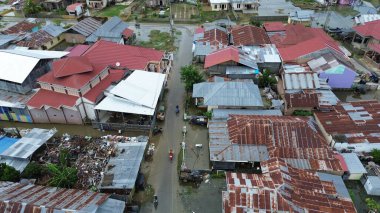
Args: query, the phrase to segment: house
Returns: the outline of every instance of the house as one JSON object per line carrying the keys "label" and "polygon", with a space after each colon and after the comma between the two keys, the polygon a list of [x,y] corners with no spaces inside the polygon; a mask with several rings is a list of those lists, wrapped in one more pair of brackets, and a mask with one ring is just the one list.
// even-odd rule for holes
{"label": "house", "polygon": [[213,109],[212,111],[212,115],[211,119],[214,120],[222,120],[227,121],[230,115],[274,115],[281,116],[283,115],[281,111],[279,110],[264,110],[246,109]]}
{"label": "house", "polygon": [[365,23],[375,21],[380,20],[380,14],[360,14],[354,17],[356,25],[364,25]]}
{"label": "house", "polygon": [[270,44],[271,43],[269,38],[264,29],[262,28],[250,25],[247,25],[243,26],[235,26],[230,30],[232,38],[232,44],[235,46],[257,46],[261,45]]}
{"label": "house", "polygon": [[28,109],[27,110],[26,104],[35,93],[36,91],[32,90],[29,92],[25,94],[21,94],[13,92],[6,91],[4,90],[0,90],[0,120],[3,121],[12,121],[23,122],[32,123],[33,121]]}
{"label": "house", "polygon": [[166,6],[168,5],[168,1],[166,0],[150,0],[148,1],[147,2],[147,6],[150,7],[161,7]]}
{"label": "house", "polygon": [[56,10],[60,10],[65,9],[67,5],[67,1],[63,0],[44,0],[42,3],[43,7],[47,10],[49,11]]}
{"label": "house", "polygon": [[[162,98],[166,80],[166,76],[160,73],[148,72],[139,70],[135,70],[124,80],[120,82],[114,87],[107,92],[106,97],[97,104],[94,108],[97,112],[99,122],[105,123],[111,119],[112,113],[116,113],[120,114],[121,120],[122,123],[126,122],[129,124],[134,124],[131,118],[135,115],[146,117],[143,121],[138,121],[138,123],[141,127],[145,126],[148,131],[154,122],[158,103]],[[100,129],[104,128],[106,124],[102,124]],[[145,83],[149,81],[149,85]],[[140,85],[146,85],[143,87]]]}
{"label": "house", "polygon": [[299,10],[289,13],[288,24],[303,24],[307,26],[310,26],[314,16],[314,10]]}
{"label": "house", "polygon": [[[361,162],[357,154],[355,153],[340,153],[343,159],[348,171],[348,173],[343,176],[343,179],[350,180],[359,180],[363,177],[362,176],[367,174],[367,171]],[[342,165],[344,165],[343,162]]]}
{"label": "house", "polygon": [[374,149],[380,149],[380,126],[378,125],[380,117],[378,112],[380,109],[380,103],[373,100],[371,101],[362,101],[343,103],[339,103],[335,106],[333,106],[331,111],[317,112],[314,113],[317,123],[328,143],[332,147],[337,150],[350,150],[354,152],[370,152]]}
{"label": "house", "polygon": [[126,44],[128,39],[128,38],[133,37],[133,31],[130,30],[127,23],[122,21],[119,17],[114,16],[109,20],[107,21],[102,25],[93,33],[88,37],[86,38],[85,42],[91,44],[101,39],[103,40],[115,42],[115,43]]}
{"label": "house", "polygon": [[226,172],[226,191],[222,191],[223,207],[222,213],[243,212],[324,212],[332,213],[335,212],[356,213],[355,207],[348,191],[341,177],[314,171],[307,171],[293,167],[291,164],[279,159],[272,159],[262,164],[262,174],[251,174],[230,172]]}
{"label": "house", "polygon": [[264,22],[263,24],[263,28],[264,28],[268,36],[270,37],[276,34],[279,34],[283,36],[285,35],[285,27],[284,23],[280,22]]}
{"label": "house", "polygon": [[11,35],[6,35],[0,34],[0,49],[7,49],[9,47],[19,39],[19,35],[15,35],[9,34]]}
{"label": "house", "polygon": [[325,79],[329,86],[333,89],[350,89],[352,86],[356,77],[358,74],[346,65],[342,63],[333,56],[335,55],[328,53],[330,54],[325,54],[320,57],[311,60],[307,62],[312,71],[317,72],[320,79]]}
{"label": "house", "polygon": [[163,52],[151,49],[139,47],[118,44],[107,41],[98,41],[83,53],[82,55],[69,57],[59,60],[53,62],[51,71],[38,79],[38,83],[41,89],[26,103],[35,123],[63,123],[82,124],[85,119],[95,121],[97,117],[94,109],[99,100],[104,96],[103,91],[113,84],[118,82],[131,70],[143,70],[164,73],[170,68],[170,62],[165,61]]}
{"label": "house", "polygon": [[301,24],[289,24],[285,26],[285,34],[276,34],[270,37],[271,42],[275,44],[281,56],[283,62],[295,63],[294,62],[301,64],[306,62],[319,56],[327,53],[331,53],[342,61],[348,60],[347,57],[337,42],[332,38],[324,32],[322,28],[312,28],[306,27]]}
{"label": "house", "polygon": [[1,33],[7,35],[13,34],[18,35],[26,34],[31,32],[35,32],[38,31],[39,28],[36,22],[31,20],[25,20],[23,21],[18,23],[2,31]]}
{"label": "house", "polygon": [[320,101],[319,100],[319,94],[317,93],[306,93],[302,91],[303,92],[297,93],[285,93],[285,105],[284,114],[287,115],[292,115],[294,111],[299,110],[307,111],[311,111],[316,110],[319,106]]}
{"label": "house", "polygon": [[380,26],[380,20],[377,20],[373,21],[367,22],[364,24],[353,27],[355,34],[352,41],[352,45],[357,48],[361,49],[365,51],[365,58],[371,63],[375,66],[380,68],[380,31],[378,30]]}
{"label": "house", "polygon": [[208,70],[205,71],[210,75],[226,75],[228,67],[236,67],[244,70],[244,72],[251,75],[255,75],[259,73],[258,65],[257,65],[256,61],[247,54],[237,48],[233,46],[230,46],[223,49],[219,50],[207,55],[205,58],[204,68]]}
{"label": "house", "polygon": [[258,8],[256,20],[278,21],[286,21],[288,18],[289,13],[294,12],[292,11],[300,10],[300,8],[294,6],[291,2],[284,0],[260,0],[259,2],[260,4]]}
{"label": "house", "polygon": [[215,82],[204,82],[193,85],[193,90],[192,97],[195,98],[195,103],[198,107],[205,108],[209,111],[216,108],[248,108],[252,109],[264,107],[262,101],[260,92],[257,85],[251,80],[237,81],[224,81],[221,77]]}
{"label": "house", "polygon": [[295,168],[317,171],[322,171],[342,175],[343,172],[340,161],[335,157],[331,148],[327,145],[326,141],[320,133],[312,118],[304,117],[267,115],[229,115],[228,120],[212,120],[208,122],[209,133],[210,160],[214,169],[234,169],[242,166],[259,167],[260,163],[275,158],[280,158]]}
{"label": "house", "polygon": [[64,40],[64,36],[62,34],[66,31],[63,27],[52,24],[50,24],[43,27],[38,31],[30,34],[27,36],[21,41],[16,44],[17,46],[26,47],[30,49],[47,50],[51,49],[57,45]]}
{"label": "house", "polygon": [[117,151],[115,156],[111,156],[106,167],[99,186],[100,191],[103,192],[112,194],[115,193],[123,196],[127,196],[129,201],[131,200],[135,190],[135,185],[139,174],[140,168],[148,142],[148,137],[138,138],[139,142],[117,143],[116,147]]}
{"label": "house", "polygon": [[93,9],[99,10],[104,8],[108,6],[111,1],[109,0],[86,0],[87,7]]}
{"label": "house", "polygon": [[96,19],[91,17],[87,17],[79,22],[64,33],[65,42],[77,44],[81,44],[85,43],[86,39],[96,31],[102,24],[102,22]]}
{"label": "house", "polygon": [[380,177],[378,176],[366,176],[364,180],[364,187],[368,195],[379,196],[380,196]]}
{"label": "house", "polygon": [[309,67],[302,66],[298,65],[285,64],[283,67],[283,72],[281,73],[283,84],[283,89],[286,90],[299,91],[307,89],[308,90],[318,89],[321,87],[319,78],[317,73],[311,71]]}
{"label": "house", "polygon": [[212,11],[227,11],[229,9],[230,1],[231,0],[209,0],[209,1],[211,8]]}
{"label": "house", "polygon": [[14,142],[4,150],[0,154],[0,163],[5,163],[9,166],[13,167],[21,173],[29,163],[33,154],[42,146],[49,140],[52,138],[57,131],[56,129],[45,129],[33,128],[25,135],[20,139]]}
{"label": "house", "polygon": [[231,8],[236,11],[241,11],[244,13],[250,13],[257,12],[259,5],[260,5],[258,0],[230,0]]}
{"label": "house", "polygon": [[75,16],[79,16],[83,14],[81,13],[85,13],[84,12],[83,4],[81,3],[76,3],[69,5],[66,7],[66,11],[67,11],[69,15]]}
{"label": "house", "polygon": [[0,182],[0,212],[8,212],[9,209],[16,213],[29,212],[41,211],[42,212],[89,212],[100,213],[104,212],[115,213],[124,213],[125,203],[126,202],[112,198],[110,194],[99,193],[97,192],[74,189],[69,189],[36,185],[22,183],[4,182]]}

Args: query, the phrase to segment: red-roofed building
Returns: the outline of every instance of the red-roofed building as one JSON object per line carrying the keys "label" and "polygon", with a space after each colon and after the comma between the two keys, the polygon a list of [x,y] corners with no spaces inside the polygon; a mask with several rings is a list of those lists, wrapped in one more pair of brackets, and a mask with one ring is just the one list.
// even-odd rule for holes
{"label": "red-roofed building", "polygon": [[262,28],[250,25],[245,25],[247,26],[236,26],[231,29],[232,41],[233,45],[236,46],[254,46],[266,44],[270,44],[271,43],[269,38],[264,29]]}
{"label": "red-roofed building", "polygon": [[313,58],[309,54],[313,53],[313,57],[327,53],[333,53],[337,57],[342,58],[342,60],[346,57],[336,41],[324,32],[323,29],[317,28],[312,28],[306,27],[301,24],[290,24],[285,26],[285,34],[276,34],[271,36],[271,42],[277,46],[281,56],[284,62],[296,62],[303,63],[308,61]]}
{"label": "red-roofed building", "polygon": [[223,213],[264,212],[305,212],[342,213],[356,213],[356,210],[348,192],[341,177],[334,175],[326,174],[314,171],[307,171],[295,168],[284,161],[279,159],[274,158],[267,161],[262,164],[262,174],[251,174],[227,172],[226,177],[227,190],[222,192],[223,204]]}
{"label": "red-roofed building", "polygon": [[128,70],[143,70],[164,73],[170,68],[170,61],[164,59],[164,52],[146,48],[118,44],[106,41],[99,41],[93,45],[82,53],[78,56],[67,57],[53,62],[51,71],[39,78],[38,82],[41,88],[32,98],[27,104],[35,123],[70,123],[79,124],[86,118],[92,120],[97,118],[94,107],[104,90],[108,88],[113,82],[117,82],[121,80]]}
{"label": "red-roofed building", "polygon": [[132,44],[133,40],[135,39],[135,35],[133,30],[128,28],[126,29],[122,32],[123,37],[125,41],[125,44]]}
{"label": "red-roofed building", "polygon": [[285,31],[285,27],[284,23],[280,22],[265,22],[263,25],[264,28],[267,33],[269,32],[274,33],[284,32]]}
{"label": "red-roofed building", "polygon": [[66,12],[67,11],[69,15],[78,16],[79,16],[84,12],[83,5],[82,3],[75,3],[70,5],[69,4],[66,8]]}
{"label": "red-roofed building", "polygon": [[66,56],[69,57],[76,56],[80,56],[86,52],[90,47],[90,45],[83,45],[79,44],[81,45],[77,45],[73,47],[70,47],[65,50],[66,51],[71,52]]}
{"label": "red-roofed building", "polygon": [[362,49],[365,51],[365,55],[369,62],[373,64],[376,67],[380,69],[380,20],[376,20],[376,21],[367,22],[363,25],[360,25],[353,27],[355,34],[353,38],[352,43],[354,47]]}
{"label": "red-roofed building", "polygon": [[319,106],[319,95],[321,94],[315,93],[306,93],[303,92],[299,93],[295,93],[293,94],[289,93],[285,93],[285,107],[284,111],[285,115],[292,115],[295,110],[299,110],[310,111],[317,109]]}

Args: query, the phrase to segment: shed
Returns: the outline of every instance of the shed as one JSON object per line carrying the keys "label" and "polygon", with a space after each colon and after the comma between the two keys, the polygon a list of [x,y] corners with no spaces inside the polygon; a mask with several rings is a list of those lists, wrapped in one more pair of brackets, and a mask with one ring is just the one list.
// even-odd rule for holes
{"label": "shed", "polygon": [[371,195],[380,196],[380,177],[378,176],[368,176],[366,181],[365,182],[364,187],[368,195]]}
{"label": "shed", "polygon": [[360,180],[360,178],[364,175],[362,174],[367,174],[367,172],[365,168],[358,157],[356,153],[341,153],[346,164],[348,169],[348,173],[350,174],[345,175],[344,178],[350,180]]}

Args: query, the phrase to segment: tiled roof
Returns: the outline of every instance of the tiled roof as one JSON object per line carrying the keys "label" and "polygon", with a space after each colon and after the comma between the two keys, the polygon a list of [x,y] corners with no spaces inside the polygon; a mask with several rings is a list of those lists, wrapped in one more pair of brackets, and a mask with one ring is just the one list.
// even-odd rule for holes
{"label": "tiled roof", "polygon": [[331,149],[324,138],[318,130],[310,118],[290,116],[268,116],[246,115],[231,115],[227,122],[229,138],[232,144],[261,146],[266,145],[270,158],[276,157],[290,160],[287,162],[295,162],[290,159],[305,159],[306,164],[305,169],[331,171],[341,171],[342,169],[339,161],[335,158]]}
{"label": "tiled roof", "polygon": [[378,20],[374,21],[368,22],[363,25],[361,25],[353,27],[353,30],[360,34],[360,35],[365,36],[369,36],[375,38],[376,40],[380,40],[380,20]]}
{"label": "tiled roof", "polygon": [[87,37],[88,36],[89,36],[97,30],[102,24],[101,22],[93,18],[89,17],[88,17],[77,23],[77,24],[70,28],[70,30],[73,30]]}
{"label": "tiled roof", "polygon": [[73,107],[79,97],[66,94],[52,91],[50,90],[41,89],[27,102],[27,106],[28,106],[40,109],[44,106],[52,107],[58,109],[62,106]]}
{"label": "tiled roof", "polygon": [[285,31],[285,28],[284,23],[280,22],[265,22],[263,25],[264,28],[266,32],[274,32]]}
{"label": "tiled roof", "polygon": [[353,204],[344,185],[342,180],[339,176],[324,174],[297,169],[281,160],[275,158],[262,163],[262,174],[254,174],[236,173],[226,172],[227,190],[222,192],[223,200],[223,213],[242,212],[308,212],[339,213],[357,213]]}
{"label": "tiled roof", "polygon": [[21,34],[29,32],[35,27],[37,26],[37,24],[28,22],[29,21],[23,21],[7,29],[2,32],[4,34]]}
{"label": "tiled roof", "polygon": [[93,68],[91,64],[87,58],[83,56],[72,56],[74,57],[69,57],[59,60],[55,61],[52,63],[52,67],[53,73],[55,78],[58,78],[70,76],[76,74],[84,73],[93,71]]}
{"label": "tiled roof", "polygon": [[305,107],[310,108],[317,108],[319,105],[319,94],[315,93],[298,93],[292,94],[286,93],[285,96],[286,103],[289,109],[290,108]]}
{"label": "tiled roof", "polygon": [[26,39],[17,43],[17,46],[21,46],[26,47],[38,49],[39,48],[43,45],[53,40],[53,36],[50,35],[50,34],[43,30],[39,30],[39,31],[33,33],[28,36],[27,37]]}
{"label": "tiled roof", "polygon": [[380,102],[373,100],[371,101],[361,101],[345,103],[341,103],[335,106],[333,106],[333,110],[326,112],[316,112],[315,115],[322,125],[326,132],[332,135],[345,135],[348,143],[363,143],[367,142],[372,143],[380,143],[380,114],[378,113],[380,110]]}
{"label": "tiled roof", "polygon": [[112,82],[117,82],[121,80],[125,73],[125,72],[123,69],[122,71],[118,70],[110,70],[110,74],[104,79],[101,81],[94,87],[88,92],[83,96],[83,97],[95,103],[99,95],[110,86]]}
{"label": "tiled roof", "polygon": [[237,26],[232,28],[231,31],[233,43],[236,46],[253,46],[265,44],[271,44],[270,40],[268,36],[263,28],[256,27],[256,26],[247,25],[245,26]]}

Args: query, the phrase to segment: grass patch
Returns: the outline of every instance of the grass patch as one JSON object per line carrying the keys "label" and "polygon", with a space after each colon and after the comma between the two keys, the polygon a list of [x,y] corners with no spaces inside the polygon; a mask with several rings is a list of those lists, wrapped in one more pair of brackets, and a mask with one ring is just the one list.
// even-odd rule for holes
{"label": "grass patch", "polygon": [[348,189],[349,193],[350,196],[352,200],[355,200],[355,193],[352,189]]}
{"label": "grass patch", "polygon": [[182,148],[180,148],[178,153],[177,160],[177,169],[178,173],[180,172],[183,160],[183,153]]}
{"label": "grass patch", "polygon": [[106,8],[102,10],[95,14],[98,16],[103,16],[107,17],[120,16],[121,14],[127,6],[125,5],[113,5],[115,6],[106,7]]}
{"label": "grass patch", "polygon": [[353,8],[349,6],[333,6],[329,8],[331,9],[329,10],[334,11],[342,15],[343,16],[355,16],[360,13],[359,12],[354,10],[355,9],[351,9]]}
{"label": "grass patch", "polygon": [[158,30],[152,30],[150,33],[149,38],[150,36],[150,41],[146,42],[143,41],[138,44],[143,47],[158,49],[156,50],[174,51],[176,50],[176,46],[175,48],[174,43],[175,38],[171,36],[171,34],[167,32],[162,32]]}
{"label": "grass patch", "polygon": [[305,110],[295,110],[293,113],[294,116],[312,116],[313,114],[312,112]]}
{"label": "grass patch", "polygon": [[379,7],[380,5],[380,0],[365,0],[371,3],[374,7]]}
{"label": "grass patch", "polygon": [[219,179],[224,179],[225,177],[225,172],[223,171],[219,172],[217,171],[212,173],[211,172],[210,177],[214,179],[215,178],[216,179],[221,178]]}
{"label": "grass patch", "polygon": [[311,9],[319,4],[313,0],[291,0],[291,2],[295,5],[293,6],[299,7],[305,9]]}

